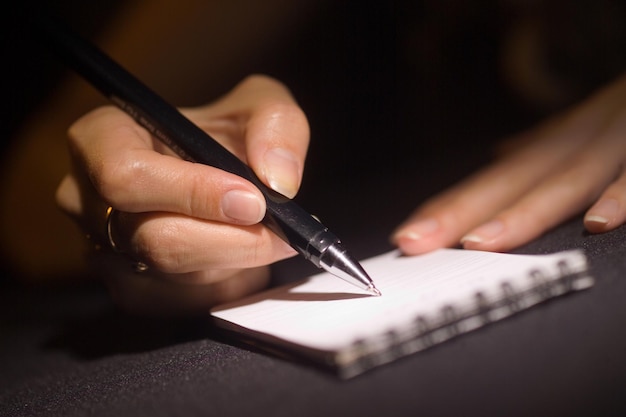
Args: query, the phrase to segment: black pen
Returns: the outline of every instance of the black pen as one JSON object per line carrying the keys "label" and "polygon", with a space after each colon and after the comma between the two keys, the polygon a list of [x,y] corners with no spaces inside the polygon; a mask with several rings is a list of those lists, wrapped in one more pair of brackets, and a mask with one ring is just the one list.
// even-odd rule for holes
{"label": "black pen", "polygon": [[375,295],[382,295],[363,268],[343,247],[338,237],[293,201],[263,184],[250,168],[215,140],[95,46],[72,32],[58,22],[44,16],[37,24],[44,37],[67,64],[153,135],[172,149],[183,159],[209,165],[240,176],[248,180],[260,189],[266,200],[266,213],[262,223],[315,265],[348,282]]}

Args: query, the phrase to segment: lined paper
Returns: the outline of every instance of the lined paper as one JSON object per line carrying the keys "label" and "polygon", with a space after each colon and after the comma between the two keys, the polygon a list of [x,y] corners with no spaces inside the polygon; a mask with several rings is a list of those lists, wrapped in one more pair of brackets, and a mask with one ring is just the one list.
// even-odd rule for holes
{"label": "lined paper", "polygon": [[[491,305],[489,320],[494,321],[545,300],[570,291],[588,288],[594,281],[587,273],[587,263],[583,251],[576,250],[544,255],[519,255],[457,249],[441,249],[424,255],[409,257],[393,251],[366,260],[361,263],[382,293],[380,297],[373,296],[327,273],[318,274],[295,284],[275,288],[239,301],[216,307],[211,313],[221,325],[234,324],[239,331],[270,338],[279,344],[282,340],[295,350],[297,346],[340,354],[356,344],[370,343],[389,344],[388,335],[393,334],[403,340],[418,336],[420,324],[431,328],[445,326],[447,322],[455,322],[456,327],[460,318],[478,317]],[[464,332],[484,324],[484,316],[479,320],[467,320],[463,322]],[[510,300],[513,294],[517,294],[516,305],[501,300]],[[574,279],[563,280],[564,276]]]}

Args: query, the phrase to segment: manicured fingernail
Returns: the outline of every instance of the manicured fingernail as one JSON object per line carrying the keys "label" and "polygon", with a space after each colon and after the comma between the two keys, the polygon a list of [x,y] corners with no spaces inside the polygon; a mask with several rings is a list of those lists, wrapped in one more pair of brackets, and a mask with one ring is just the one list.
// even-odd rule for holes
{"label": "manicured fingernail", "polygon": [[290,198],[294,197],[298,190],[300,173],[298,160],[292,152],[281,148],[272,148],[265,155],[265,169],[264,173],[269,184],[272,189]]}
{"label": "manicured fingernail", "polygon": [[497,220],[493,220],[480,226],[461,238],[461,243],[469,242],[478,243],[482,243],[490,240],[498,236],[504,229],[504,225],[501,221]]}
{"label": "manicured fingernail", "polygon": [[264,214],[264,206],[256,195],[246,191],[236,190],[232,190],[225,193],[220,204],[224,215],[237,222],[254,224],[262,220]]}
{"label": "manicured fingernail", "polygon": [[597,202],[588,212],[584,220],[587,222],[591,222],[605,224],[609,224],[618,214],[619,206],[619,202],[614,199],[604,199]]}
{"label": "manicured fingernail", "polygon": [[413,240],[418,240],[430,235],[436,232],[439,228],[439,222],[435,219],[423,219],[397,232],[394,236],[394,240],[404,239]]}

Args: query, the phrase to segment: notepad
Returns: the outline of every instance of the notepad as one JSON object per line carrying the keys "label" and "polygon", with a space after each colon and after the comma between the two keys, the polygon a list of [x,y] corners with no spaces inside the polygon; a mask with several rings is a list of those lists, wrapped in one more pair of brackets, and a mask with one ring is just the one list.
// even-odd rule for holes
{"label": "notepad", "polygon": [[327,273],[318,274],[304,280],[275,288],[214,308],[211,312],[215,324],[239,340],[282,354],[318,365],[342,378],[350,378],[404,356],[418,352],[523,311],[538,304],[571,292],[591,287],[594,281],[589,273],[585,254],[579,249],[550,254],[532,255],[509,254],[453,249],[441,249],[424,255],[405,257],[395,250],[360,262],[383,294],[380,298],[363,292],[357,288]]}

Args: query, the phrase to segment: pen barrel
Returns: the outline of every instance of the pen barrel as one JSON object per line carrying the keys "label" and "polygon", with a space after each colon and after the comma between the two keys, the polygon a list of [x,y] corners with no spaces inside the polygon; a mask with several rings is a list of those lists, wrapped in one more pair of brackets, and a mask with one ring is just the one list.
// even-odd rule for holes
{"label": "pen barrel", "polygon": [[340,239],[314,217],[292,200],[264,186],[261,190],[265,196],[267,208],[263,223],[307,259],[318,267],[322,267],[320,262],[330,246],[340,243]]}

